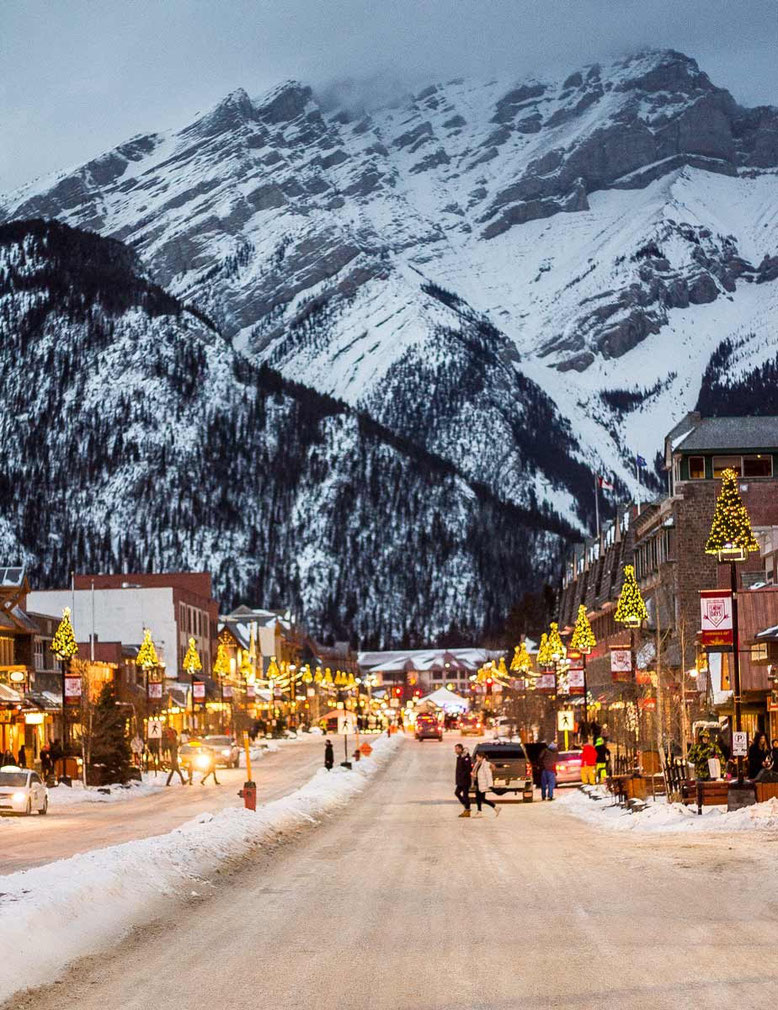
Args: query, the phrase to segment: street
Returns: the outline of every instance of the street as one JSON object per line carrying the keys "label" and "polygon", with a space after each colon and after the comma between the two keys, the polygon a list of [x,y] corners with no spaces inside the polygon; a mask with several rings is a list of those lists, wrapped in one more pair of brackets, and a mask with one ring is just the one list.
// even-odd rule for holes
{"label": "street", "polygon": [[628,836],[591,827],[565,811],[565,802],[504,805],[499,820],[488,810],[482,819],[458,819],[453,790],[453,735],[441,743],[407,741],[389,767],[344,811],[294,842],[246,860],[206,896],[172,906],[168,917],[137,933],[110,952],[75,966],[58,984],[8,1002],[8,1010],[60,1010],[63,1005],[89,1010],[113,1006],[128,1010],[189,1010],[198,1006],[306,1008],[420,1008],[629,1008],[733,1007],[774,999],[778,991],[774,944],[778,896],[772,848],[751,835]]}
{"label": "street", "polygon": [[[193,787],[182,787],[176,775],[171,787],[154,794],[114,803],[87,803],[71,805],[58,809],[53,803],[46,817],[33,816],[29,818],[7,817],[0,820],[0,874],[7,874],[86,851],[170,831],[204,811],[243,805],[237,794],[245,779],[245,769],[217,769],[220,786],[215,787],[211,780],[204,786],[199,785],[200,776],[196,774]],[[269,751],[253,765],[252,773],[258,786],[258,803],[267,802],[285,795],[302,785],[322,763],[324,743],[321,736],[314,735],[283,744],[277,751]]]}

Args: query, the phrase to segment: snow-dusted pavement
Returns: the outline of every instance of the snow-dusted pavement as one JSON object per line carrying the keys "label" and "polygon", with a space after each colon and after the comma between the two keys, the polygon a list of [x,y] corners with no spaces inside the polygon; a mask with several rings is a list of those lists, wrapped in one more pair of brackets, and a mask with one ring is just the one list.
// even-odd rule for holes
{"label": "snow-dusted pavement", "polygon": [[[78,802],[82,791],[58,787],[51,791],[50,811],[46,817],[34,816],[28,818],[0,817],[0,874],[7,874],[90,850],[170,831],[202,812],[243,805],[237,794],[245,779],[245,770],[219,769],[217,773],[221,785],[215,788],[211,780],[203,787],[196,775],[193,787],[182,787],[177,776],[169,788],[164,787],[166,776],[158,776],[159,790],[122,791],[123,801],[112,802],[113,796],[98,800],[100,794],[92,793],[88,802]],[[323,762],[324,743],[321,736],[313,735],[284,743],[262,756],[251,770],[258,787],[258,802],[276,800],[302,785]],[[154,786],[153,775],[147,779]]]}
{"label": "snow-dusted pavement", "polygon": [[760,833],[627,833],[596,827],[569,812],[564,803],[503,806],[500,818],[458,819],[453,796],[452,737],[441,744],[407,742],[386,770],[334,817],[289,843],[248,856],[186,904],[172,900],[169,915],[118,946],[114,952],[77,965],[58,985],[9,1003],[16,1010],[104,1009],[189,1010],[196,1007],[370,1010],[535,1010],[539,1008],[646,1010],[771,1005],[778,995],[778,962],[774,956],[778,890],[774,845]]}

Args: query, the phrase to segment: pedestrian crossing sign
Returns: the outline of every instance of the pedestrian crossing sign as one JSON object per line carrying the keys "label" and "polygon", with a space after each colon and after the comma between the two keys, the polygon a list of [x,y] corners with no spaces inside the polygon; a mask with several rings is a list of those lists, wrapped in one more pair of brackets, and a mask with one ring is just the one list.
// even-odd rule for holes
{"label": "pedestrian crossing sign", "polygon": [[557,714],[557,727],[559,732],[571,732],[574,730],[575,726],[574,714],[572,710],[559,710]]}

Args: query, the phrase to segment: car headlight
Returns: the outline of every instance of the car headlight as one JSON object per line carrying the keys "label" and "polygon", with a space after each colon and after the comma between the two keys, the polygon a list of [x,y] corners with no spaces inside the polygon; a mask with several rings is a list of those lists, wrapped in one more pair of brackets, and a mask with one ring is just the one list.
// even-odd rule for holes
{"label": "car headlight", "polygon": [[200,754],[196,759],[196,764],[198,768],[203,769],[208,769],[210,762],[209,758],[205,755]]}
{"label": "car headlight", "polygon": [[25,792],[19,791],[12,794],[12,801],[17,803],[21,803],[25,801],[27,797]]}
{"label": "car headlight", "polygon": [[231,750],[229,749],[225,749],[221,751],[222,756],[230,757],[231,755]]}

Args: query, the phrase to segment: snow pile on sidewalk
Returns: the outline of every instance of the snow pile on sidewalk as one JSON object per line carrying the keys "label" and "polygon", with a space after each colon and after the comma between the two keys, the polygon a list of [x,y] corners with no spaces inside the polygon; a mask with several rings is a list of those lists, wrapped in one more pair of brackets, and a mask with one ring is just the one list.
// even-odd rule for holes
{"label": "snow pile on sidewalk", "polygon": [[110,791],[106,792],[97,787],[85,787],[81,781],[75,780],[71,787],[60,785],[49,789],[49,805],[53,810],[86,803],[115,803],[152,795],[164,788],[167,773],[160,772],[156,777],[153,773],[143,773],[143,782],[131,782],[126,785],[114,784],[102,788]]}
{"label": "snow pile on sidewalk", "polygon": [[592,799],[580,789],[556,792],[563,809],[592,824],[623,831],[656,832],[769,830],[778,831],[778,800],[774,799],[730,812],[722,806],[703,807],[702,816],[698,815],[696,805],[687,806],[677,803],[667,803],[664,797],[648,801],[645,810],[633,812],[613,804],[613,797],[602,787],[588,791],[600,799]]}
{"label": "snow pile on sidewalk", "polygon": [[238,807],[223,809],[214,814],[204,813],[168,834],[83,853],[70,858],[3,877],[0,898],[0,1001],[24,988],[52,981],[72,959],[106,948],[133,927],[154,920],[165,904],[186,892],[202,893],[209,876],[225,861],[238,857],[281,834],[294,832],[342,806],[364,789],[368,781],[399,747],[400,735],[373,741],[373,755],[356,763],[351,771],[338,767],[329,774],[322,768],[302,787],[288,796],[259,807],[255,813]]}

